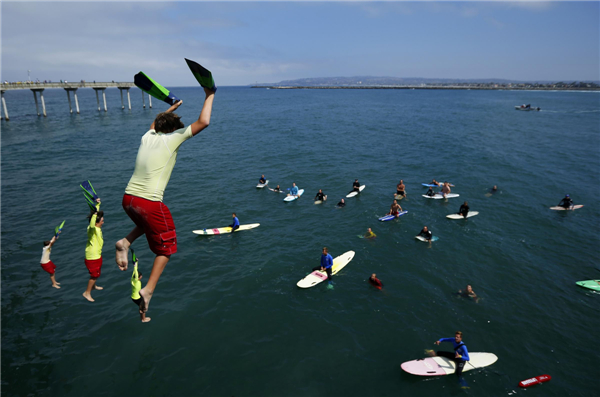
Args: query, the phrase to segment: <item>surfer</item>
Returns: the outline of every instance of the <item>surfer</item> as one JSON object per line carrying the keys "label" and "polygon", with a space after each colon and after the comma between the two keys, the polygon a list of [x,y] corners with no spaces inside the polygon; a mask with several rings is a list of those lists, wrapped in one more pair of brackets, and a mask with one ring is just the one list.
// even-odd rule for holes
{"label": "surfer", "polygon": [[264,175],[264,173],[259,180],[259,184],[264,184],[266,183],[266,179]]}
{"label": "surfer", "polygon": [[498,189],[496,185],[495,185],[490,189],[490,193],[494,194],[495,193],[496,193]]}
{"label": "surfer", "polygon": [[433,350],[429,350],[428,352],[430,356],[439,356],[448,358],[452,360],[456,363],[456,368],[455,373],[460,380],[465,363],[470,360],[466,345],[462,341],[462,331],[456,331],[454,338],[442,338],[435,342],[436,345],[438,345],[442,342],[452,342],[454,346],[454,352],[440,351],[434,352]]}
{"label": "surfer", "polygon": [[209,126],[215,92],[204,87],[205,98],[202,110],[197,120],[187,127],[180,121],[180,117],[173,112],[181,105],[182,101],[175,102],[166,112],[158,114],[156,118],[142,138],[136,159],[134,172],[125,191],[122,204],[126,213],[136,225],[127,236],[116,243],[116,262],[122,271],[127,270],[127,253],[130,245],[139,237],[145,234],[149,247],[156,256],[154,260],[152,270],[145,287],[139,291],[142,301],[142,310],[146,312],[158,281],[172,254],[177,253],[177,242],[175,226],[169,209],[163,202],[163,195],[170,178],[180,146],[187,140],[193,137]]}
{"label": "surfer", "polygon": [[275,192],[280,192],[280,190],[281,190],[279,185],[277,185],[275,189],[270,189]]}
{"label": "surfer", "polygon": [[138,261],[134,254],[134,268],[133,273],[131,279],[132,290],[131,297],[132,301],[138,306],[139,310],[140,318],[142,322],[147,322],[151,321],[151,317],[146,317],[145,313],[142,309],[142,299],[139,293],[141,289],[141,285],[142,273],[138,271]]}
{"label": "surfer", "polygon": [[88,270],[90,277],[86,290],[83,294],[84,298],[91,302],[95,302],[91,295],[92,289],[101,290],[104,288],[96,285],[96,281],[101,276],[102,259],[103,237],[102,231],[101,229],[104,223],[103,211],[99,210],[101,203],[100,198],[97,198],[95,208],[90,210],[90,215],[88,216],[89,222],[87,229],[87,240],[85,252],[85,264]]}
{"label": "surfer", "polygon": [[359,179],[355,179],[355,180],[353,184],[353,189],[348,193],[357,192],[355,193],[360,193],[360,184],[358,180]]}
{"label": "surfer", "polygon": [[336,207],[342,208],[346,206],[345,201],[343,197],[340,201],[340,202],[337,203]]}
{"label": "surfer", "polygon": [[431,184],[439,187],[440,185],[441,184],[434,179],[433,178]]}
{"label": "surfer", "polygon": [[381,290],[383,286],[382,282],[377,278],[375,273],[373,273],[369,279],[369,282],[378,289]]}
{"label": "surfer", "polygon": [[236,215],[236,213],[232,213],[233,221],[234,222],[230,225],[228,226],[232,228],[231,232],[232,234],[235,230],[239,229],[240,225],[239,220]]}
{"label": "surfer", "polygon": [[443,185],[441,192],[442,195],[445,199],[447,194],[451,193],[451,191],[450,186],[448,182],[444,182]]}
{"label": "surfer", "polygon": [[433,191],[433,187],[430,186],[427,192],[426,191],[426,196],[430,197],[434,197],[436,194],[437,193]]}
{"label": "surfer", "polygon": [[461,206],[459,210],[458,214],[464,216],[462,217],[466,218],[470,208],[467,201],[465,201]]}
{"label": "surfer", "polygon": [[375,238],[376,236],[376,235],[372,230],[371,228],[368,228],[367,232],[365,233],[364,238]]}
{"label": "surfer", "polygon": [[328,253],[328,249],[327,247],[323,247],[322,251],[321,262],[320,266],[318,266],[312,269],[314,271],[324,271],[328,274],[328,280],[331,284],[332,278],[332,272],[333,260],[332,256]]}
{"label": "surfer", "polygon": [[52,287],[59,289],[61,288],[59,283],[56,281],[55,276],[56,265],[50,260],[51,248],[58,238],[60,231],[49,241],[43,241],[43,249],[42,256],[40,262],[41,266],[43,270],[50,274],[50,278],[52,283]]}
{"label": "surfer", "polygon": [[293,196],[298,197],[298,192],[299,190],[295,183],[293,183],[292,188],[289,189],[290,191],[287,196]]}
{"label": "surfer", "polygon": [[317,201],[326,201],[327,197],[322,191],[322,189],[320,189],[318,193],[316,195],[314,200]]}
{"label": "surfer", "polygon": [[400,180],[399,184],[397,186],[397,190],[396,195],[399,195],[403,197],[406,197],[405,188],[405,184],[404,186],[403,180]]}
{"label": "surfer", "polygon": [[422,230],[419,232],[418,236],[422,236],[423,237],[429,242],[431,242],[433,236],[431,231],[429,231],[427,226],[424,226]]}
{"label": "surfer", "polygon": [[402,209],[400,205],[398,204],[397,200],[394,200],[391,206],[390,211],[387,215],[392,215],[395,217],[399,217],[399,212],[403,210]]}
{"label": "surfer", "polygon": [[573,206],[573,202],[568,193],[565,196],[558,205],[560,207],[567,209],[571,208]]}
{"label": "surfer", "polygon": [[458,292],[461,296],[473,299],[477,304],[479,298],[473,290],[471,285],[467,285],[465,290],[459,290],[459,292]]}

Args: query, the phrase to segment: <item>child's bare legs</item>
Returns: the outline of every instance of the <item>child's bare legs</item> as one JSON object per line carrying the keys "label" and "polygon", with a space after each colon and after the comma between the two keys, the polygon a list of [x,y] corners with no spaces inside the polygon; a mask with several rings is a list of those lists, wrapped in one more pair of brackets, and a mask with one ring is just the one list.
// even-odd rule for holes
{"label": "child's bare legs", "polygon": [[62,288],[58,285],[61,285],[55,279],[55,274],[51,274],[50,276],[52,283],[52,287],[59,289]]}
{"label": "child's bare legs", "polygon": [[102,289],[102,287],[96,287],[95,285],[97,278],[92,278],[92,276],[88,282],[88,285],[86,291],[82,294],[88,301],[92,302],[96,301],[91,297],[91,293],[92,289]]}
{"label": "child's bare legs", "polygon": [[121,271],[127,270],[128,266],[128,251],[131,244],[139,237],[144,234],[144,230],[136,225],[129,234],[124,238],[120,240],[115,244],[116,248],[116,261]]}
{"label": "child's bare legs", "polygon": [[140,317],[142,322],[147,322],[151,321],[151,319],[150,317],[146,317],[145,313],[140,309]]}
{"label": "child's bare legs", "polygon": [[170,255],[167,256],[163,255],[157,255],[154,262],[149,279],[145,287],[141,289],[139,293],[143,300],[143,302],[141,305],[141,310],[145,313],[148,309],[148,307],[153,294],[154,290],[159,279],[170,258]]}

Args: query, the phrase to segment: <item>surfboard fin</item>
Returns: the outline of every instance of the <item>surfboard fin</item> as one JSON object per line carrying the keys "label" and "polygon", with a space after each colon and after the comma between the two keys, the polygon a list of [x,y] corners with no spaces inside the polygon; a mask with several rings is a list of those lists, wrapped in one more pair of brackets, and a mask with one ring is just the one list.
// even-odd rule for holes
{"label": "surfboard fin", "polygon": [[218,91],[216,86],[211,72],[197,63],[191,60],[184,58],[186,62],[192,73],[201,86],[214,92]]}
{"label": "surfboard fin", "polygon": [[172,105],[181,100],[178,98],[168,90],[141,71],[134,76],[134,84],[143,91],[159,100],[163,101],[171,105]]}

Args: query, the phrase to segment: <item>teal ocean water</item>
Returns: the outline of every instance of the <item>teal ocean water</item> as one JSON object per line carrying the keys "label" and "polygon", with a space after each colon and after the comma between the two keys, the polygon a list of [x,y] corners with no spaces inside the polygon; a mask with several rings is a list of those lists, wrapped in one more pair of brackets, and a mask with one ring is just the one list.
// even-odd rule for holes
{"label": "teal ocean water", "polygon": [[[132,89],[133,110],[121,110],[118,90],[107,90],[109,112],[97,112],[93,90],[79,89],[81,114],[69,114],[64,90],[45,90],[48,118],[37,117],[31,91],[5,93],[11,120],[1,123],[2,394],[6,396],[386,396],[474,395],[583,396],[596,394],[600,295],[575,285],[576,280],[600,279],[598,258],[600,215],[600,93],[583,92],[372,90],[270,90],[222,86],[216,95],[211,126],[183,145],[165,196],[177,226],[179,249],[163,273],[148,312],[153,321],[143,325],[130,298],[130,271],[120,272],[114,262],[114,242],[126,235],[133,225],[120,206],[122,195],[132,172],[139,142],[157,113],[168,106],[155,100],[153,109],[142,109],[139,91]],[[400,363],[422,357],[438,338],[451,336],[460,329],[470,352],[493,352],[500,358],[493,366],[465,373],[470,389],[462,390],[454,377],[422,378],[403,373]],[[89,178],[104,202],[104,264],[94,304],[81,297],[89,276],[83,263],[88,209],[78,183]],[[302,291],[295,284],[319,263],[321,247],[328,246],[333,257],[354,249],[356,258],[334,278],[334,289],[321,285]],[[39,266],[42,244],[64,218],[67,223],[51,254],[62,290],[52,288],[47,274]],[[203,97],[199,88],[175,88],[173,92],[185,101],[179,111],[187,125],[198,117]],[[261,174],[286,189],[294,182],[307,191],[299,201],[284,203],[280,194],[254,188]],[[259,229],[212,237],[195,236],[191,230],[227,226],[235,210],[242,224],[260,222]],[[446,201],[424,199],[422,183],[434,179],[451,181],[460,197]],[[403,179],[409,196],[400,203],[409,214],[385,224],[376,220],[388,211],[398,180]],[[143,237],[134,244],[142,272],[148,276],[153,257]],[[462,222],[445,219],[466,200],[479,215]],[[367,188],[340,210],[333,205],[350,190],[355,177]],[[567,193],[585,207],[574,212],[549,211]],[[519,380],[550,373],[552,381],[523,391],[517,387]],[[425,224],[440,238],[430,246],[413,238]],[[477,304],[455,294],[469,282],[481,299]],[[540,112],[515,112],[514,106],[526,103],[543,108]],[[366,279],[375,272],[385,285],[381,291],[370,286]],[[330,198],[318,207],[311,202],[319,188]],[[370,226],[378,236],[373,241],[357,238]],[[501,192],[489,198],[484,194],[495,184]]]}

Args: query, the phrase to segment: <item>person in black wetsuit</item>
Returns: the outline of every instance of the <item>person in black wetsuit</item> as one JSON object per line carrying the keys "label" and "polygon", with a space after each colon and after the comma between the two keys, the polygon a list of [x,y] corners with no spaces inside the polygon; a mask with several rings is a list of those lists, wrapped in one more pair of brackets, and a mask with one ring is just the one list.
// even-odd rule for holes
{"label": "person in black wetsuit", "polygon": [[568,193],[565,196],[558,205],[558,206],[562,207],[566,209],[570,208],[573,206],[573,202]]}
{"label": "person in black wetsuit", "polygon": [[342,198],[338,204],[335,206],[342,208],[343,206],[344,208],[346,204],[345,203],[344,199]]}
{"label": "person in black wetsuit", "polygon": [[327,197],[322,191],[322,189],[320,189],[318,193],[316,195],[314,200],[317,201],[324,201],[328,198]]}
{"label": "person in black wetsuit", "polygon": [[464,216],[462,217],[466,218],[469,211],[469,208],[468,203],[466,200],[461,206],[459,210],[458,214]]}
{"label": "person in black wetsuit", "polygon": [[436,192],[433,191],[433,187],[429,187],[429,189],[426,194],[427,196],[432,197],[436,195]]}
{"label": "person in black wetsuit", "polygon": [[278,184],[275,189],[272,190],[275,192],[280,192],[280,187]]}
{"label": "person in black wetsuit", "polygon": [[358,180],[359,179],[355,179],[354,183],[353,184],[353,190],[349,192],[354,192],[360,193],[360,184]]}
{"label": "person in black wetsuit", "polygon": [[420,232],[418,235],[423,237],[429,242],[431,242],[433,236],[431,231],[429,231],[427,226],[424,226],[424,227]]}

